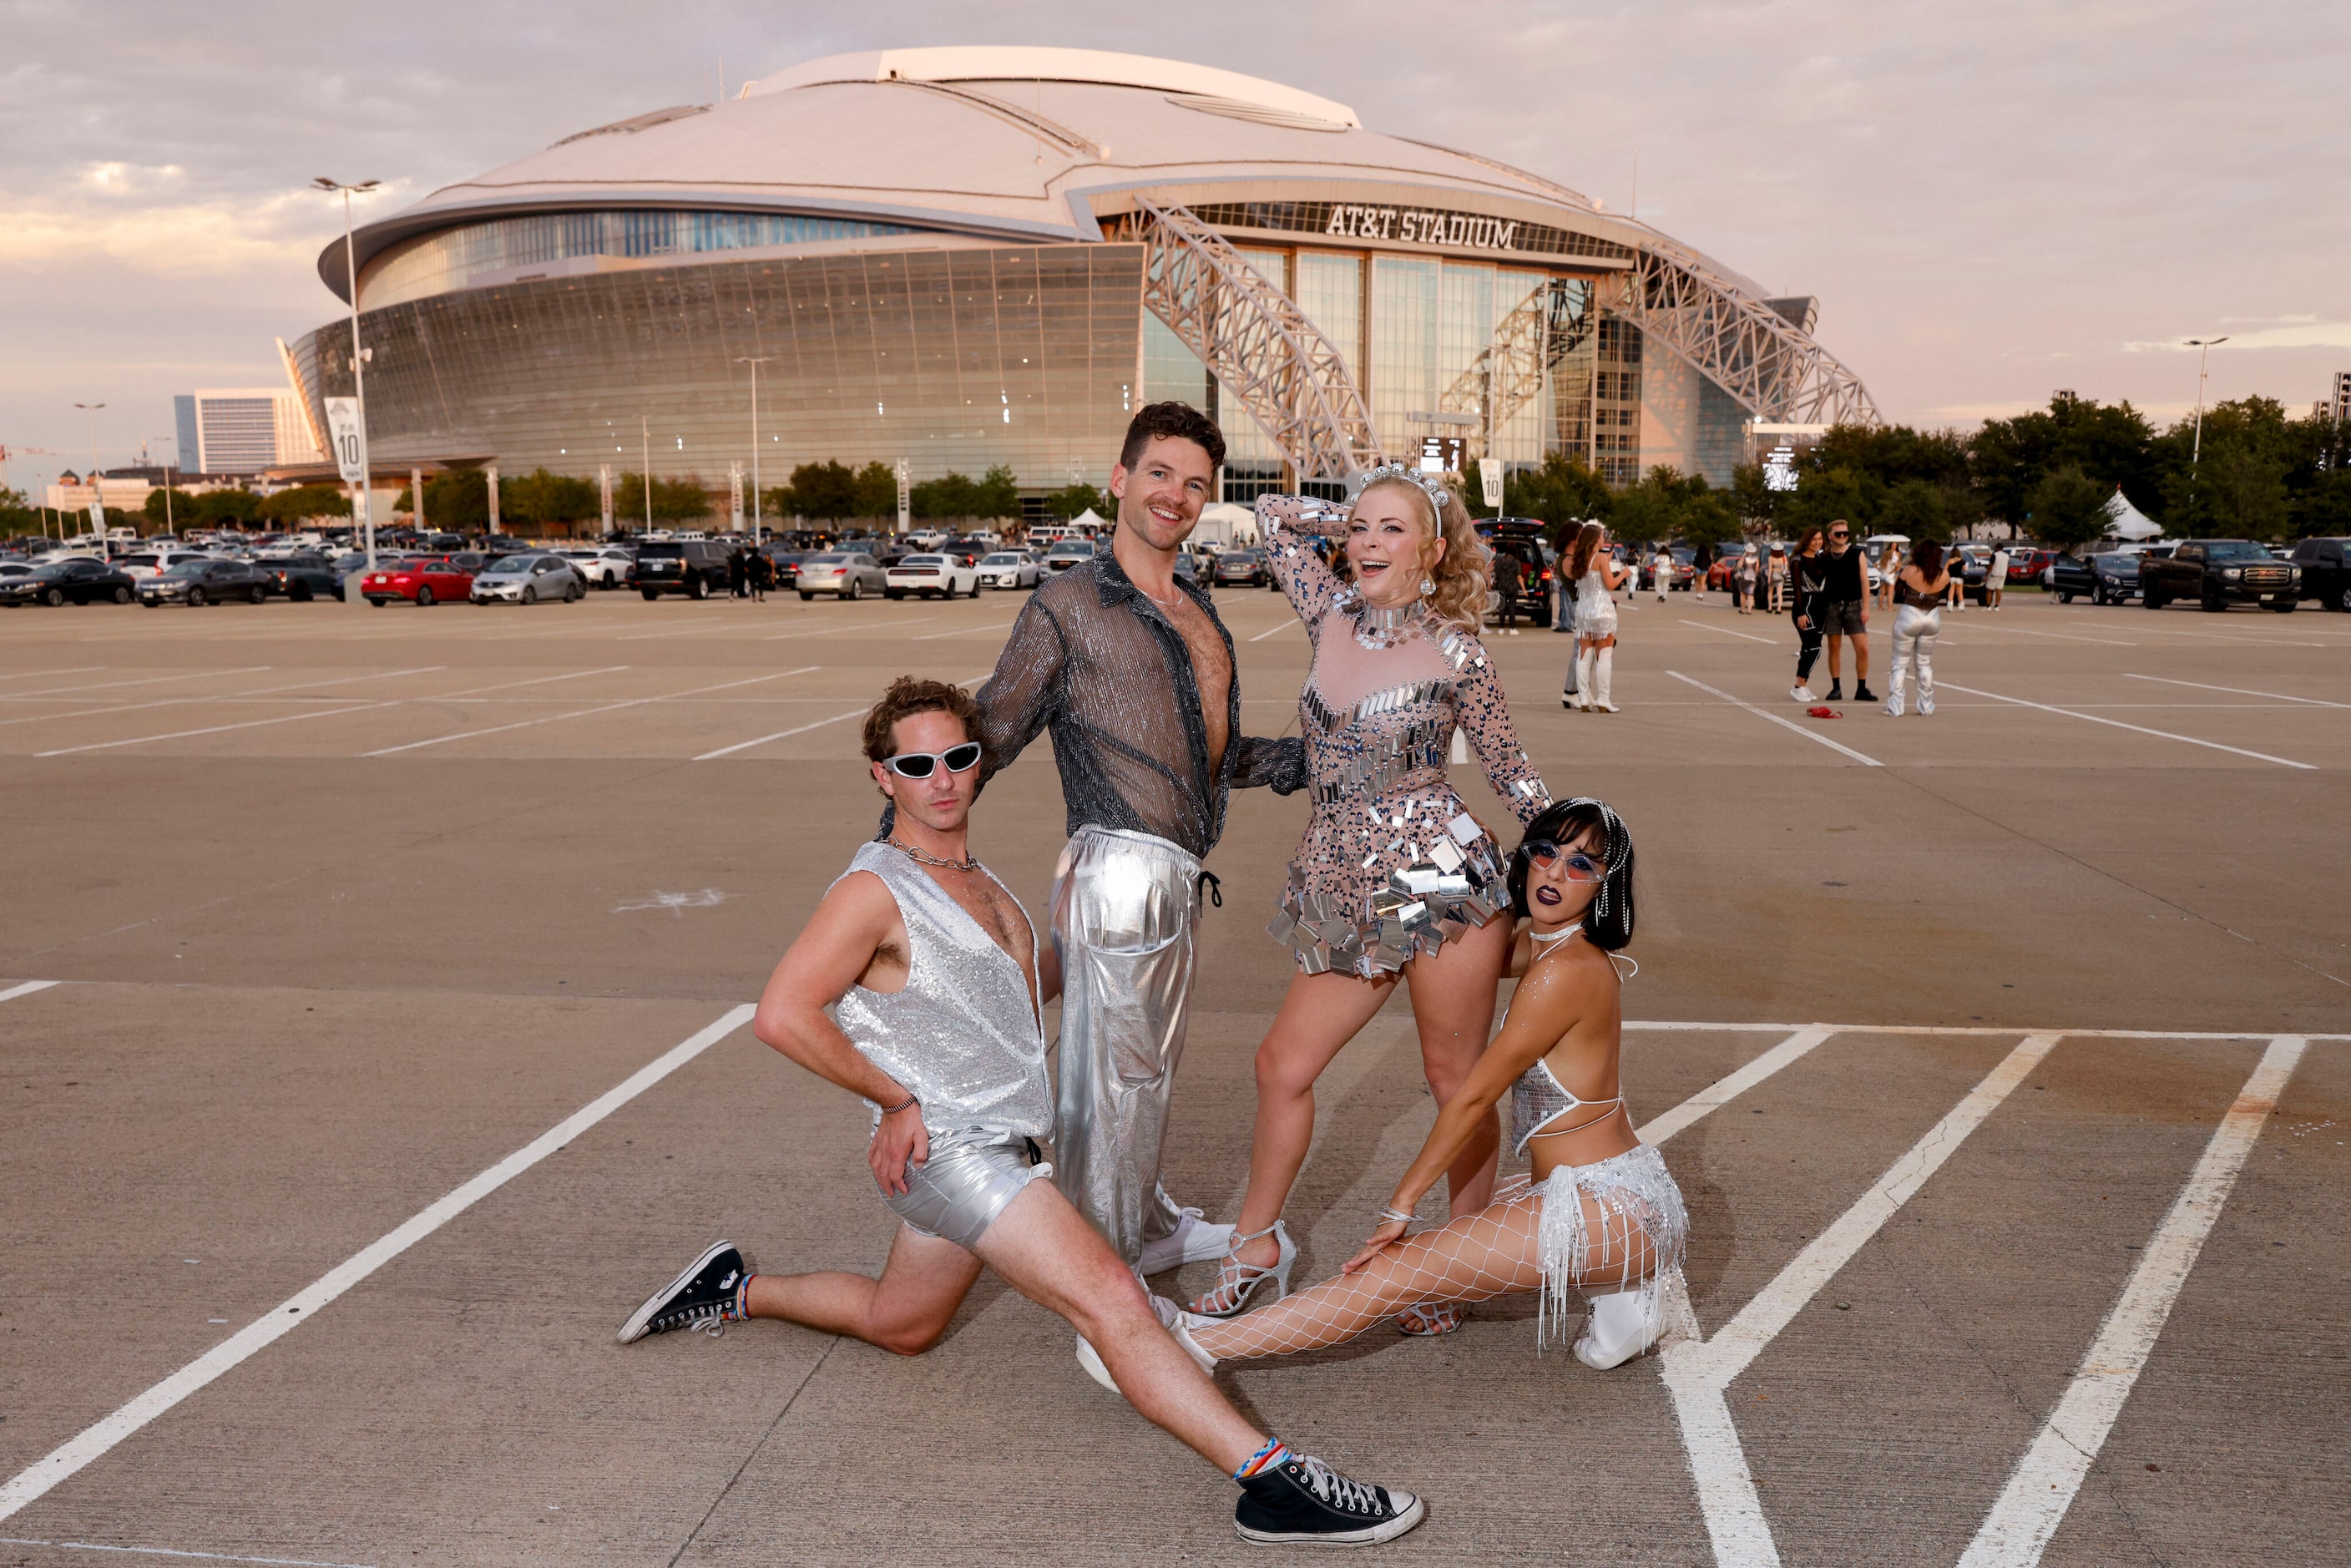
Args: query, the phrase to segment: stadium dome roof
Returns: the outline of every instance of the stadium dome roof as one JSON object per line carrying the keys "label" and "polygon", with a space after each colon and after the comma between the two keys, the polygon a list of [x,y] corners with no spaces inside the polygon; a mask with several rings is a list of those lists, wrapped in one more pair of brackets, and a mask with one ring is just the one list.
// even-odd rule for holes
{"label": "stadium dome roof", "polygon": [[[1120,193],[1143,190],[1172,202],[1248,201],[1259,189],[1285,200],[1458,204],[1638,246],[1653,234],[1566,187],[1489,158],[1367,130],[1348,105],[1270,81],[1188,63],[1080,49],[981,47],[864,52],[809,61],[749,83],[732,99],[664,109],[579,132],[505,166],[448,186],[356,232],[360,267],[403,239],[461,225],[532,213],[645,206],[789,213],[856,219],[996,240],[1064,242],[1101,238],[1095,216],[1126,209]],[[340,238],[319,256],[320,275],[340,297],[345,290]]]}

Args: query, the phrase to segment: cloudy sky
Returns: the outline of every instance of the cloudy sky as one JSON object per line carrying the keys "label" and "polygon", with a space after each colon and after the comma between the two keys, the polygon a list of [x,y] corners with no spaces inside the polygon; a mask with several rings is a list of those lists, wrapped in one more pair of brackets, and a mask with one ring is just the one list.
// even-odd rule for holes
{"label": "cloudy sky", "polygon": [[1001,0],[984,8],[904,0],[752,5],[702,0],[571,0],[562,6],[427,0],[353,7],[328,0],[0,0],[0,436],[16,486],[87,465],[89,434],[75,402],[106,402],[96,433],[103,463],[170,448],[173,392],[281,381],[271,340],[313,329],[339,308],[314,272],[341,212],[306,185],[314,174],[386,181],[381,211],[585,129],[832,52],[946,43],[1054,44],[1177,57],[1286,81],[1353,104],[1371,127],[1487,152],[1587,192],[1639,214],[1775,290],[1819,294],[1823,340],[1863,376],[1890,419],[1958,426],[2041,403],[2059,386],[2173,417],[2195,398],[2196,364],[2179,339],[2229,334],[2210,362],[2211,398],[2268,392],[2304,411],[2351,361],[2351,7],[2337,0],[1989,0],[1927,5],[1890,0],[1532,5],[1215,0],[1153,6]]}

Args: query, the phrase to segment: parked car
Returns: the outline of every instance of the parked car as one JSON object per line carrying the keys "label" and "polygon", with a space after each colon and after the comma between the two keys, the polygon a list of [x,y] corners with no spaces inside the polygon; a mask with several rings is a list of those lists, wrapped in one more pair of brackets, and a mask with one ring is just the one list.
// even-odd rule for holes
{"label": "parked car", "polygon": [[639,547],[628,580],[649,601],[665,593],[681,593],[698,601],[716,592],[723,595],[728,591],[727,547],[705,539],[652,539]]}
{"label": "parked car", "polygon": [[634,559],[627,550],[612,546],[594,546],[562,549],[556,553],[569,564],[586,584],[601,589],[617,589],[626,580]]}
{"label": "parked car", "polygon": [[2291,558],[2301,572],[2301,591],[2304,597],[2315,597],[2328,611],[2351,612],[2351,538],[2311,538],[2299,540]]}
{"label": "parked car", "polygon": [[469,596],[474,575],[445,558],[424,558],[386,565],[362,578],[361,593],[371,604],[381,608],[395,599],[413,601],[420,607],[429,607],[438,601],[465,600]]}
{"label": "parked car", "polygon": [[811,549],[797,548],[783,548],[772,543],[762,548],[762,552],[772,564],[776,573],[775,586],[780,591],[796,587],[799,569],[802,562],[816,551]]}
{"label": "parked car", "polygon": [[2143,605],[2158,610],[2175,600],[2196,600],[2207,612],[2224,612],[2231,602],[2256,602],[2281,613],[2294,611],[2301,594],[2302,570],[2253,541],[2240,539],[2191,539],[2181,541],[2168,557],[2146,556],[2139,566]]}
{"label": "parked car", "polygon": [[476,604],[501,602],[529,604],[546,601],[570,602],[585,597],[585,584],[571,564],[557,555],[519,553],[505,556],[487,566],[473,578],[468,597]]}
{"label": "parked car", "polygon": [[1223,550],[1217,555],[1211,579],[1214,586],[1238,585],[1249,587],[1263,587],[1271,580],[1270,570],[1264,550],[1253,548],[1240,548]]}
{"label": "parked car", "polygon": [[261,569],[247,562],[210,559],[183,562],[164,573],[137,584],[137,601],[147,608],[179,602],[193,607],[240,600],[259,605],[271,591],[268,578]]}
{"label": "parked car", "polygon": [[[1486,538],[1493,555],[1487,614],[1507,628],[1523,614],[1540,625],[1548,621],[1552,560],[1540,537],[1542,525],[1531,519],[1503,518],[1479,525],[1476,530]],[[1688,577],[1677,576],[1683,583],[1696,580],[1695,551],[1677,551],[1677,560],[1687,570]]]}
{"label": "parked car", "polygon": [[209,559],[208,552],[172,547],[169,548],[154,548],[117,556],[111,563],[136,580],[152,578],[186,560]]}
{"label": "parked car", "polygon": [[255,563],[264,578],[267,591],[297,602],[307,602],[318,598],[337,598],[340,593],[340,580],[335,569],[318,555],[297,554]]}
{"label": "parked car", "polygon": [[853,601],[870,591],[888,591],[888,580],[883,568],[872,554],[862,550],[841,550],[810,556],[799,563],[795,587],[803,601],[809,601],[821,592]]}
{"label": "parked car", "polygon": [[2046,569],[2056,557],[2058,552],[2039,547],[2011,546],[2011,561],[2007,580],[2007,586],[2023,585],[2042,581]]}
{"label": "parked car", "polygon": [[1036,587],[1040,574],[1039,564],[1034,555],[1025,550],[1002,550],[988,554],[978,562],[978,569],[983,584],[997,589],[1022,589]]}
{"label": "parked car", "polygon": [[1095,552],[1095,542],[1090,539],[1069,538],[1053,544],[1047,551],[1040,564],[1041,574],[1048,576],[1058,575],[1092,559]]}
{"label": "parked car", "polygon": [[92,558],[76,558],[34,567],[22,576],[0,579],[0,604],[40,603],[56,607],[69,602],[85,604],[94,601],[131,602],[136,590],[135,580],[123,571]]}
{"label": "parked car", "polygon": [[951,553],[920,553],[905,555],[884,570],[884,596],[893,600],[914,595],[953,598],[963,592],[977,598],[980,591],[979,570],[962,555]]}

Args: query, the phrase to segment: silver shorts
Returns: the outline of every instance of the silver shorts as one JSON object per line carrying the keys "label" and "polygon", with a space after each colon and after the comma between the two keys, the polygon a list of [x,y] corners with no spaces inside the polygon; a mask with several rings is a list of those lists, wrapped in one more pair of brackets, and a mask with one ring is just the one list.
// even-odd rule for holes
{"label": "silver shorts", "polygon": [[1035,1158],[1035,1145],[1027,1138],[1011,1133],[984,1133],[933,1135],[926,1163],[906,1168],[907,1189],[903,1195],[882,1191],[883,1203],[917,1234],[948,1240],[970,1251],[993,1222],[1030,1180],[1051,1176],[1052,1166]]}

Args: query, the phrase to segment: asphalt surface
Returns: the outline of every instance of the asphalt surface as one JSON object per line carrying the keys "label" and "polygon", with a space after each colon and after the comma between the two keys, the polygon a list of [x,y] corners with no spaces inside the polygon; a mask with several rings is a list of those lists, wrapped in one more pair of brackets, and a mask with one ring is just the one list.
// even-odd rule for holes
{"label": "asphalt surface", "polygon": [[[723,1032],[873,821],[853,717],[900,671],[972,680],[989,668],[1017,595],[945,604],[651,603],[617,596],[524,609],[296,606],[0,611],[0,1564],[172,1560],[110,1550],[349,1564],[1231,1559],[1230,1485],[1082,1377],[1064,1326],[985,1278],[945,1344],[913,1361],[775,1323],[614,1346],[620,1319],[709,1239],[732,1236],[767,1270],[879,1266],[892,1228],[863,1173],[859,1109],[737,1030]],[[1627,986],[1626,1086],[1689,1198],[1695,1342],[1604,1375],[1535,1346],[1532,1302],[1494,1302],[1446,1340],[1394,1335],[1219,1375],[1256,1418],[1350,1471],[1422,1490],[1431,1519],[1386,1560],[1957,1563],[2149,1563],[2350,1561],[2346,1206],[2351,912],[2336,844],[2351,798],[2351,621],[2053,605],[2034,593],[1946,619],[1937,715],[1896,720],[1849,700],[1819,721],[1787,700],[1794,640],[1784,623],[1679,595],[1625,610],[1614,716],[1560,711],[1565,636],[1489,634],[1528,747],[1555,792],[1599,793],[1623,810],[1640,852],[1640,976]],[[1251,1054],[1288,979],[1263,925],[1306,812],[1302,799],[1236,797],[1168,1161],[1177,1197],[1229,1218],[1247,1162]],[[1401,999],[1334,1063],[1291,1218],[1316,1280],[1351,1250],[1431,1114]],[[980,802],[975,848],[1036,908],[1064,826],[1043,744]],[[1222,590],[1253,732],[1290,725],[1308,650],[1276,594]],[[2046,1528],[1993,1552],[1985,1521],[2032,1519]],[[1454,769],[1475,810],[1505,821],[1474,768]]]}

